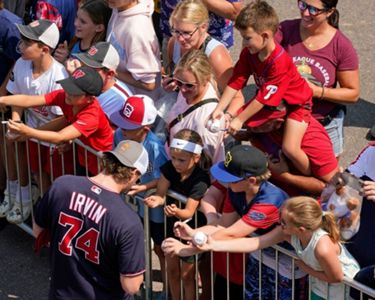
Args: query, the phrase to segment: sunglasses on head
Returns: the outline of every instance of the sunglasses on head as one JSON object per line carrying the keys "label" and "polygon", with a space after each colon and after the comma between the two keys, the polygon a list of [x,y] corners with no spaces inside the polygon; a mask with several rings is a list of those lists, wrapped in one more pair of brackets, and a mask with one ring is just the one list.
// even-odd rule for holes
{"label": "sunglasses on head", "polygon": [[173,78],[174,81],[179,88],[185,87],[183,88],[188,89],[192,89],[196,86],[197,86],[198,83],[188,83],[175,78]]}
{"label": "sunglasses on head", "polygon": [[316,16],[328,10],[325,8],[321,9],[310,5],[305,2],[300,0],[299,2],[298,0],[298,6],[301,12],[303,12],[307,9],[308,10],[310,15],[312,16]]}

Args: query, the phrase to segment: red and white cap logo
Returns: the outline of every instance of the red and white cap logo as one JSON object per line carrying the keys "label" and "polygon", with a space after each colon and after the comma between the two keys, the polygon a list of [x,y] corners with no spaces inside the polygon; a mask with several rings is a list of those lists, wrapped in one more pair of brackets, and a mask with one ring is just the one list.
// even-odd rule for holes
{"label": "red and white cap logo", "polygon": [[98,52],[98,49],[94,46],[93,46],[89,49],[88,54],[88,55],[93,56]]}
{"label": "red and white cap logo", "polygon": [[72,76],[74,79],[78,79],[83,77],[87,74],[85,72],[80,69],[77,69],[72,75]]}

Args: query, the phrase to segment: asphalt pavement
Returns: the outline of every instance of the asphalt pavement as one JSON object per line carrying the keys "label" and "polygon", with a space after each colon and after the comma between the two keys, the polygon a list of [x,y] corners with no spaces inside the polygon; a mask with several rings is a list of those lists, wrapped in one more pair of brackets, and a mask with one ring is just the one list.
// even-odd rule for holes
{"label": "asphalt pavement", "polygon": [[[340,160],[340,164],[344,167],[355,158],[360,151],[369,141],[368,134],[371,127],[375,122],[375,98],[373,94],[374,83],[373,72],[375,57],[375,7],[375,0],[339,0],[338,8],[341,16],[340,28],[352,41],[359,55],[360,61],[361,92],[360,101],[356,104],[348,107],[348,111],[345,123],[345,150]],[[0,231],[0,300],[7,299],[32,299],[38,300],[47,299],[49,280],[48,253],[44,251],[38,256],[32,250],[34,239],[17,226],[13,225],[8,225]],[[272,0],[268,2],[277,9],[281,20],[295,18],[299,16],[295,0]],[[231,50],[234,61],[238,58],[240,40],[237,34],[237,45]]]}

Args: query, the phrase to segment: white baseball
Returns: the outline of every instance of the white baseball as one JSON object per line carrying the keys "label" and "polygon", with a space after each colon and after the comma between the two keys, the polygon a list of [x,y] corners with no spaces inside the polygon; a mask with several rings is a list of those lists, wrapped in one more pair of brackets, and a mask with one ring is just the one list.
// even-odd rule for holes
{"label": "white baseball", "polygon": [[221,127],[221,125],[220,127],[221,123],[220,120],[216,119],[212,120],[211,118],[207,123],[207,126],[208,130],[212,132],[212,133],[216,133],[220,131]]}
{"label": "white baseball", "polygon": [[19,134],[11,132],[8,128],[6,135],[7,138],[11,139],[15,139],[20,136],[19,135]]}
{"label": "white baseball", "polygon": [[195,245],[200,246],[201,246],[207,242],[207,235],[204,233],[200,231],[196,232],[193,236],[193,241]]}

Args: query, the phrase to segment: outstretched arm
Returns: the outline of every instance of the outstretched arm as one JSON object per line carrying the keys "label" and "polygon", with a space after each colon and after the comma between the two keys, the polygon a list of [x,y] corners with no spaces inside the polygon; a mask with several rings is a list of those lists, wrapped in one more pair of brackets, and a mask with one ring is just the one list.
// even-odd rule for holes
{"label": "outstretched arm", "polygon": [[202,2],[205,4],[208,10],[224,18],[230,19],[230,20],[234,21],[242,8],[243,4],[243,0],[236,2],[232,2],[225,0],[203,0]]}
{"label": "outstretched arm", "polygon": [[8,96],[0,97],[0,106],[7,106],[5,105],[12,106],[16,106],[25,108],[39,106],[45,105],[46,103],[44,95],[32,95],[34,96],[26,95],[10,95],[12,96]]}

